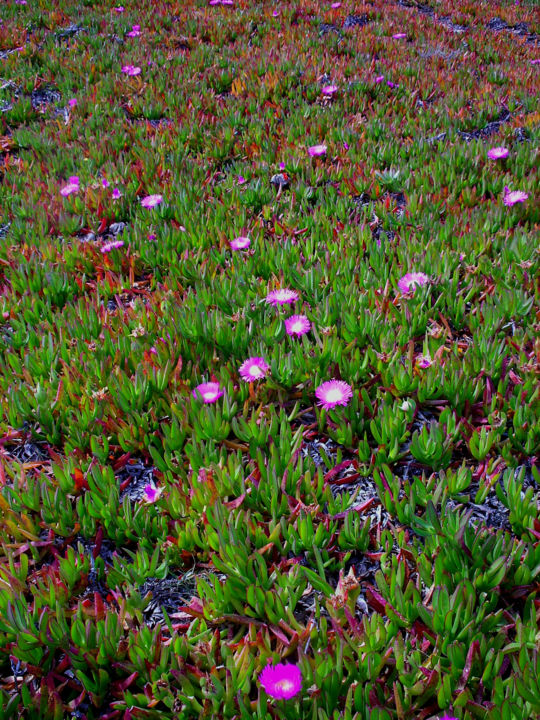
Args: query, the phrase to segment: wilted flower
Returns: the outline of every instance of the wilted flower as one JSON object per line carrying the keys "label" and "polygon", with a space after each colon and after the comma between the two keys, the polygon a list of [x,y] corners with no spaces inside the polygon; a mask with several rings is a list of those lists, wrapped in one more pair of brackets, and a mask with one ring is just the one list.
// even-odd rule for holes
{"label": "wilted flower", "polygon": [[336,380],[331,380],[323,383],[316,389],[315,394],[321,406],[325,409],[332,409],[338,405],[347,406],[353,395],[351,386],[344,381]]}
{"label": "wilted flower", "polygon": [[509,149],[502,147],[494,147],[489,150],[487,154],[488,158],[494,160],[504,159],[508,157],[509,153]]}
{"label": "wilted flower", "polygon": [[273,698],[286,700],[292,698],[300,692],[302,685],[302,677],[300,669],[296,664],[284,664],[280,663],[274,666],[268,664],[259,676],[259,680],[266,693]]}
{"label": "wilted flower", "polygon": [[153,503],[157,501],[163,491],[163,487],[157,488],[151,485],[146,485],[144,488],[144,500],[148,503]]}
{"label": "wilted flower", "polygon": [[232,251],[247,249],[250,245],[251,241],[249,237],[240,236],[230,241],[230,246]]}
{"label": "wilted flower", "polygon": [[124,65],[126,66],[122,66],[122,72],[130,76],[135,76],[140,74],[142,69],[138,66],[128,65]]}
{"label": "wilted flower", "polygon": [[162,195],[158,194],[153,194],[148,196],[147,196],[141,200],[141,206],[147,208],[152,208],[156,206],[161,203],[163,199]]}
{"label": "wilted flower", "polygon": [[124,241],[120,240],[116,240],[105,243],[101,248],[101,252],[103,253],[107,253],[114,249],[118,249],[124,245]]}
{"label": "wilted flower", "polygon": [[327,146],[323,144],[318,145],[312,146],[308,148],[308,154],[312,157],[320,157],[325,155],[327,151]]}
{"label": "wilted flower", "polygon": [[266,296],[265,301],[269,304],[276,306],[295,302],[298,299],[299,295],[296,291],[289,289],[282,288],[277,290],[272,291]]}
{"label": "wilted flower", "polygon": [[202,397],[204,403],[207,404],[216,402],[224,393],[225,390],[221,389],[218,382],[210,382],[199,384],[192,392],[193,397],[198,399]]}
{"label": "wilted flower", "polygon": [[294,315],[289,318],[285,320],[285,325],[287,334],[291,336],[293,335],[300,336],[307,333],[311,328],[311,324],[307,317],[303,315]]}
{"label": "wilted flower", "polygon": [[263,358],[259,357],[252,357],[243,362],[239,369],[240,376],[244,381],[249,382],[264,378],[267,374],[270,368]]}
{"label": "wilted flower", "polygon": [[321,91],[323,95],[328,96],[333,96],[338,90],[338,86],[336,85],[326,85],[322,87]]}
{"label": "wilted flower", "polygon": [[398,286],[400,290],[404,293],[413,292],[416,286],[423,286],[429,281],[429,277],[423,273],[419,272],[412,272],[404,275],[398,282]]}
{"label": "wilted flower", "polygon": [[528,193],[519,190],[513,191],[509,190],[508,186],[505,186],[504,191],[505,191],[504,202],[505,206],[512,206],[517,203],[521,203],[526,201],[529,197]]}

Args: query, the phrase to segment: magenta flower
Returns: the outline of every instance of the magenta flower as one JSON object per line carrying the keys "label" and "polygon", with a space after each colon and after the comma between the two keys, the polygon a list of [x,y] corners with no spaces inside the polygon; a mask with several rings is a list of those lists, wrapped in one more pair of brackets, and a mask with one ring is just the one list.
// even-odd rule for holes
{"label": "magenta flower", "polygon": [[286,167],[284,162],[280,162],[279,165],[279,169],[283,171],[284,169],[285,171],[285,167]]}
{"label": "magenta flower", "polygon": [[125,9],[123,6],[118,6],[114,8],[113,8],[115,12],[119,13],[123,13]]}
{"label": "magenta flower", "polygon": [[488,150],[487,157],[492,160],[506,159],[509,155],[509,149],[502,147],[495,147]]}
{"label": "magenta flower", "polygon": [[71,98],[73,99],[68,100],[68,106],[72,108],[76,106],[77,104],[77,99],[75,98]]}
{"label": "magenta flower", "polygon": [[250,245],[251,241],[249,237],[241,237],[236,238],[230,242],[230,246],[232,251],[247,249]]}
{"label": "magenta flower", "polygon": [[140,74],[142,69],[138,66],[128,65],[124,65],[126,66],[122,66],[122,71],[123,73],[128,75],[129,76],[135,76]]}
{"label": "magenta flower", "polygon": [[513,191],[508,190],[510,189],[506,185],[504,189],[505,193],[504,200],[504,204],[509,207],[514,205],[517,203],[522,203],[526,201],[529,197],[528,193],[519,190]]}
{"label": "magenta flower", "polygon": [[393,39],[403,39],[407,37],[407,34],[405,33],[397,33],[393,35]]}
{"label": "magenta flower", "polygon": [[144,488],[144,500],[148,503],[152,503],[156,502],[162,493],[164,488],[157,488],[151,485],[146,485]]}
{"label": "magenta flower", "polygon": [[321,157],[325,155],[327,151],[327,146],[323,144],[318,145],[312,146],[308,148],[308,154],[312,157]]}
{"label": "magenta flower", "polygon": [[279,17],[279,9],[278,11],[277,9],[273,11],[273,17]]}
{"label": "magenta flower", "polygon": [[285,320],[286,333],[290,336],[296,335],[297,336],[301,336],[307,333],[311,328],[311,323],[305,315],[294,315],[289,318]]}
{"label": "magenta flower", "polygon": [[199,384],[192,392],[193,397],[198,399],[202,397],[204,403],[207,404],[216,402],[220,397],[224,395],[224,390],[221,389],[218,382],[210,382]]}
{"label": "magenta flower", "polygon": [[347,406],[353,395],[351,386],[344,381],[336,380],[331,380],[323,383],[316,389],[315,394],[320,406],[326,409],[333,409],[338,405]]}
{"label": "magenta flower", "polygon": [[423,273],[419,272],[412,272],[404,275],[398,282],[398,286],[402,293],[414,292],[416,286],[423,286],[429,281],[429,277]]}
{"label": "magenta flower", "polygon": [[540,58],[535,59],[531,60],[531,65],[535,65],[540,64]]}
{"label": "magenta flower", "polygon": [[390,81],[387,81],[387,86],[391,88],[399,87],[398,86],[398,84],[396,84]]}
{"label": "magenta flower", "polygon": [[140,25],[132,25],[132,30],[127,33],[127,36],[132,38],[137,37],[141,35],[140,29]]}
{"label": "magenta flower", "polygon": [[120,240],[115,240],[104,244],[101,248],[101,252],[103,253],[107,253],[114,249],[116,249],[120,248],[124,245],[124,241]]}
{"label": "magenta flower", "polygon": [[157,240],[157,236],[154,234],[148,234],[147,237],[150,241],[155,241]]}
{"label": "magenta flower", "polygon": [[270,368],[263,358],[259,357],[251,357],[242,363],[242,364],[239,368],[239,372],[242,380],[249,382],[264,378],[267,374]]}
{"label": "magenta flower", "polygon": [[110,183],[109,182],[106,178],[103,178],[102,181],[102,187],[105,188],[109,187]]}
{"label": "magenta flower", "polygon": [[327,86],[323,86],[321,91],[323,95],[328,96],[333,96],[338,90],[338,86],[336,85],[325,85]]}
{"label": "magenta flower", "polygon": [[65,197],[71,195],[69,194],[75,193],[79,191],[79,176],[70,176],[68,179],[68,184],[60,190],[60,194]]}
{"label": "magenta flower", "polygon": [[241,175],[238,175],[237,178],[237,183],[240,185],[244,184],[248,181]]}
{"label": "magenta flower", "polygon": [[147,196],[141,200],[141,206],[147,208],[152,208],[156,206],[161,203],[163,199],[162,195],[158,194],[153,194],[148,196]]}
{"label": "magenta flower", "polygon": [[334,9],[336,9],[340,8],[342,3],[340,2],[334,2],[331,4],[331,8]]}
{"label": "magenta flower", "polygon": [[290,289],[282,288],[277,290],[272,291],[266,296],[265,301],[269,304],[276,306],[295,302],[298,299],[299,295],[296,291]]}
{"label": "magenta flower", "polygon": [[112,192],[112,198],[115,199],[119,199],[122,195],[121,191],[117,188],[114,188]]}
{"label": "magenta flower", "polygon": [[381,83],[384,79],[384,75],[380,75],[375,78],[375,83]]}
{"label": "magenta flower", "polygon": [[426,356],[422,355],[417,358],[416,363],[419,368],[425,369],[431,366],[432,365],[432,361],[428,354],[428,356]]}
{"label": "magenta flower", "polygon": [[302,677],[300,669],[296,664],[284,664],[280,663],[274,666],[268,664],[264,670],[260,673],[259,678],[262,687],[269,696],[278,699],[288,700],[296,695],[300,692],[302,685]]}

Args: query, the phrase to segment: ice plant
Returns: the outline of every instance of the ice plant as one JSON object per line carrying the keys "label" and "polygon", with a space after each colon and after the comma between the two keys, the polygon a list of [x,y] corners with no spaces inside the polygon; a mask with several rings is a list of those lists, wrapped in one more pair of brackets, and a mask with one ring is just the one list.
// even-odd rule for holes
{"label": "ice plant", "polygon": [[124,241],[120,240],[116,240],[105,243],[101,248],[101,252],[103,253],[107,253],[114,249],[118,249],[124,245]]}
{"label": "ice plant", "polygon": [[407,37],[407,34],[405,33],[397,33],[393,35],[393,39],[403,39]]}
{"label": "ice plant", "polygon": [[117,188],[114,188],[112,192],[112,198],[115,199],[119,199],[122,195],[121,191]]}
{"label": "ice plant", "polygon": [[198,399],[202,397],[203,402],[207,404],[216,402],[224,393],[224,389],[221,389],[218,382],[210,382],[199,384],[192,392],[193,397]]}
{"label": "ice plant", "polygon": [[509,150],[506,148],[498,146],[500,147],[495,147],[490,149],[487,154],[488,158],[492,160],[506,159],[509,155]]}
{"label": "ice plant", "polygon": [[419,272],[412,272],[404,275],[398,282],[398,286],[402,293],[414,292],[416,286],[423,286],[429,281],[429,277],[423,273]]}
{"label": "ice plant", "polygon": [[72,108],[76,106],[77,104],[77,99],[75,98],[70,98],[72,99],[68,100],[68,106]]}
{"label": "ice plant", "polygon": [[285,320],[285,326],[287,334],[291,336],[295,335],[300,336],[306,334],[311,328],[311,323],[305,315],[294,315],[289,318]]}
{"label": "ice plant", "polygon": [[123,6],[118,6],[114,8],[113,8],[115,12],[119,13],[123,13],[125,9]]}
{"label": "ice plant", "polygon": [[60,194],[65,197],[73,193],[78,192],[79,188],[79,176],[70,176],[68,180],[68,184],[61,189]]}
{"label": "ice plant", "polygon": [[337,93],[338,89],[337,85],[327,85],[323,86],[321,91],[323,95],[332,97],[335,93]]}
{"label": "ice plant", "polygon": [[268,664],[259,676],[259,680],[263,688],[268,695],[273,698],[283,700],[287,700],[295,696],[300,692],[302,685],[302,677],[300,669],[297,665],[280,663],[274,666]]}
{"label": "ice plant", "polygon": [[514,205],[517,203],[522,203],[526,201],[529,197],[528,193],[519,190],[513,191],[508,190],[510,189],[506,185],[504,189],[505,193],[504,200],[504,204],[509,207]]}
{"label": "ice plant", "polygon": [[152,208],[156,206],[161,203],[163,199],[162,195],[158,194],[153,194],[148,196],[147,196],[141,200],[141,206],[147,208]]}
{"label": "ice plant", "polygon": [[290,289],[282,288],[277,290],[272,291],[267,295],[265,299],[266,303],[276,306],[295,302],[298,299],[299,295],[296,291]]}
{"label": "ice plant", "polygon": [[144,500],[148,503],[155,503],[163,492],[163,488],[157,488],[151,485],[146,485],[144,488]]}
{"label": "ice plant", "polygon": [[250,245],[251,241],[249,237],[240,236],[230,241],[230,246],[232,251],[247,249]]}
{"label": "ice plant", "polygon": [[320,406],[326,409],[332,409],[339,405],[346,406],[351,399],[353,394],[351,386],[345,382],[340,380],[331,380],[323,383],[316,389],[315,394]]}
{"label": "ice plant", "polygon": [[429,355],[426,356],[424,355],[417,357],[416,363],[419,368],[425,369],[431,366],[432,365],[432,361]]}
{"label": "ice plant", "polygon": [[105,188],[109,187],[110,183],[109,182],[106,178],[103,178],[102,181],[102,187]]}
{"label": "ice plant", "polygon": [[126,66],[122,66],[122,71],[123,73],[128,75],[129,76],[135,76],[140,74],[142,69],[138,66],[128,65],[124,65]]}
{"label": "ice plant", "polygon": [[375,83],[381,83],[384,79],[384,75],[380,75],[375,78]]}
{"label": "ice plant", "polygon": [[141,36],[140,25],[137,24],[132,26],[132,30],[127,33],[127,37],[131,37],[132,38]]}
{"label": "ice plant", "polygon": [[327,146],[323,144],[312,146],[308,148],[308,154],[312,157],[321,157],[326,155],[327,150]]}
{"label": "ice plant", "polygon": [[237,184],[242,185],[240,184],[244,184],[247,182],[245,178],[241,175],[238,175],[237,178]]}
{"label": "ice plant", "polygon": [[245,360],[239,368],[239,372],[242,380],[249,382],[264,378],[267,374],[270,368],[263,358],[259,357],[252,357]]}

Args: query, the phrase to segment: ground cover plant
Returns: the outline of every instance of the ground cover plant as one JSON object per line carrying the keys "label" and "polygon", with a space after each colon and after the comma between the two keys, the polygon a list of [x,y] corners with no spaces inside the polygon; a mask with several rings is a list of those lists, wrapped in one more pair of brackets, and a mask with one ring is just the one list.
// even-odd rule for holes
{"label": "ground cover plant", "polygon": [[0,719],[196,718],[352,720],[530,720],[540,716],[539,614],[540,610],[539,423],[538,147],[539,21],[536,2],[428,0],[316,1],[187,0],[181,1],[4,0],[0,13]]}

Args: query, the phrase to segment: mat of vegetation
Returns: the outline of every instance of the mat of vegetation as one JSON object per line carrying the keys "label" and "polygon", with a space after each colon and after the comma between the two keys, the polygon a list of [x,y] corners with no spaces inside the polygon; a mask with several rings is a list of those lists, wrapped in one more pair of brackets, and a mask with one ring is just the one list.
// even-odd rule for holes
{"label": "mat of vegetation", "polygon": [[0,719],[195,718],[354,720],[531,720],[540,716],[540,474],[538,184],[540,52],[538,7],[535,1],[354,0],[124,0],[3,0],[0,17]]}

